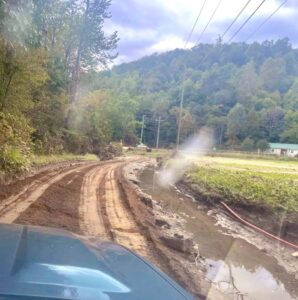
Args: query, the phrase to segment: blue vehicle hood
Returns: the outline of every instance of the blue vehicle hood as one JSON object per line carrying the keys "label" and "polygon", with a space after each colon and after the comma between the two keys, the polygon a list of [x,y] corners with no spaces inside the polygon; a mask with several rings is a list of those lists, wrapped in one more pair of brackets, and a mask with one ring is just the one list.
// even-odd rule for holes
{"label": "blue vehicle hood", "polygon": [[169,299],[173,300],[194,299],[188,293],[168,277],[145,260],[123,247],[113,243],[83,238],[66,231],[39,227],[1,224],[0,229],[0,300],[8,299],[12,300],[43,299],[122,300],[137,300]]}

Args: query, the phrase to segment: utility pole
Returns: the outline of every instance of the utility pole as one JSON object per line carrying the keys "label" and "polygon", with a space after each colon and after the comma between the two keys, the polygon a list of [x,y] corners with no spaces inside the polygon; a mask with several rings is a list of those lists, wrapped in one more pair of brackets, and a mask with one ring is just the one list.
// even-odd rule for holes
{"label": "utility pole", "polygon": [[178,150],[180,142],[181,127],[182,123],[182,114],[184,98],[185,87],[184,80],[184,76],[183,78],[183,83],[181,96],[180,103],[179,117],[178,124],[177,138],[176,143],[176,150]]}
{"label": "utility pole", "polygon": [[144,129],[145,119],[145,115],[143,115],[142,118],[142,127],[141,131],[140,144],[142,144],[143,138]]}
{"label": "utility pole", "polygon": [[159,149],[159,144],[160,134],[160,130],[161,118],[159,115],[158,122],[157,136],[156,145],[156,149]]}

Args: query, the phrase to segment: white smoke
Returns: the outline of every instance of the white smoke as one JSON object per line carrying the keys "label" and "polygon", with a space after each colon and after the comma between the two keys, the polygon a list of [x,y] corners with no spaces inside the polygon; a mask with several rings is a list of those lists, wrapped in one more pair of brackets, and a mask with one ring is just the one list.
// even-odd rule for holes
{"label": "white smoke", "polygon": [[210,150],[211,150],[214,144],[213,133],[212,129],[206,128],[202,128],[199,133],[195,135],[190,138],[182,145],[180,149],[175,155],[168,163],[165,167],[158,175],[158,179],[160,184],[165,187],[172,185],[178,182],[182,177],[187,170],[191,167],[193,163],[197,158],[206,154]]}

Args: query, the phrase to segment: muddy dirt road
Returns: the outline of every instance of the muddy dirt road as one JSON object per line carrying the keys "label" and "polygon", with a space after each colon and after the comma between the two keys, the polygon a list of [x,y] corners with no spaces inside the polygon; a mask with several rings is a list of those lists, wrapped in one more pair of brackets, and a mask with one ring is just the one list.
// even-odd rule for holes
{"label": "muddy dirt road", "polygon": [[139,160],[135,158],[122,158],[107,162],[90,162],[70,164],[56,167],[52,167],[30,177],[0,187],[0,222],[54,227],[66,229],[78,234],[112,240],[125,246],[151,261],[187,289],[200,298],[201,293],[196,278],[189,275],[188,267],[180,258],[179,254],[164,247],[158,238],[151,212],[147,209],[146,205],[142,204],[135,192],[123,175],[123,168]]}
{"label": "muddy dirt road", "polygon": [[[6,197],[0,200],[0,222],[5,223],[17,223],[65,228],[77,233],[90,236],[95,236],[107,239],[111,239],[133,250],[146,257],[150,256],[146,239],[139,231],[129,210],[123,201],[122,192],[117,179],[116,172],[130,161],[120,160],[116,161],[103,163],[88,163],[51,170],[33,178],[24,180],[23,185],[19,182],[6,187]],[[18,186],[16,194],[15,184]]]}

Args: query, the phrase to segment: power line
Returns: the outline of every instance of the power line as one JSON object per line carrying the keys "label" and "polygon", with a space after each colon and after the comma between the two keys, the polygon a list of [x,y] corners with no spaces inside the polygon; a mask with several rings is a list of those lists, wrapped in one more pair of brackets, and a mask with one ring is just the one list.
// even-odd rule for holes
{"label": "power line", "polygon": [[274,11],[253,31],[246,40],[247,41],[261,29],[275,14],[280,10],[282,6],[286,4],[287,1],[288,3],[288,0],[286,0],[280,4],[278,8]]}
{"label": "power line", "polygon": [[226,34],[235,23],[239,18],[243,12],[247,7],[252,0],[248,0],[246,3],[239,12],[238,14],[232,22],[227,28],[223,34],[222,34],[221,38],[223,39]]}
{"label": "power line", "polygon": [[229,40],[228,43],[230,43],[238,34],[245,26],[256,13],[265,2],[267,0],[263,0],[253,12],[244,22],[240,27],[233,35]]}
{"label": "power line", "polygon": [[199,42],[203,36],[206,30],[211,22],[219,7],[222,1],[223,0],[219,0],[219,1],[209,20],[208,21],[208,22],[201,33],[199,37],[198,42],[199,44]]}
{"label": "power line", "polygon": [[202,5],[197,17],[194,24],[188,37],[185,43],[184,48],[186,48],[191,38],[196,27],[200,17],[202,13],[204,8],[207,1],[208,0],[204,0],[203,5]]}
{"label": "power line", "polygon": [[[182,85],[180,101],[180,108],[178,126],[177,132],[176,145],[177,149],[178,149],[180,141],[181,124],[182,112],[184,100],[185,86],[185,80],[186,66],[183,71],[182,81]],[[208,0],[204,0],[203,4],[200,10],[199,11],[198,15],[190,32],[186,41],[184,48],[186,48],[188,43],[190,40],[197,25],[199,19],[202,13],[204,8],[207,1]],[[221,3],[222,0],[220,0]]]}

